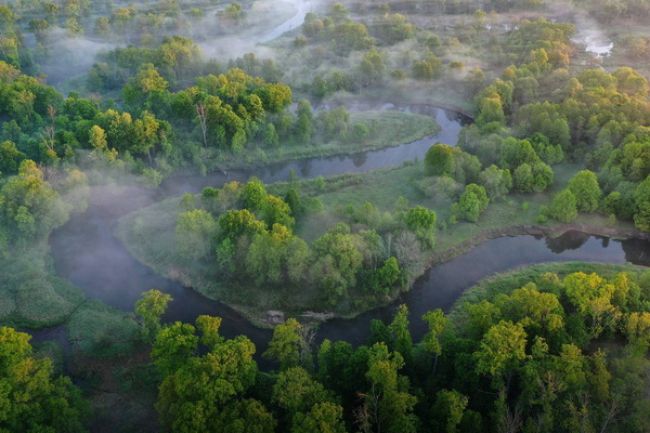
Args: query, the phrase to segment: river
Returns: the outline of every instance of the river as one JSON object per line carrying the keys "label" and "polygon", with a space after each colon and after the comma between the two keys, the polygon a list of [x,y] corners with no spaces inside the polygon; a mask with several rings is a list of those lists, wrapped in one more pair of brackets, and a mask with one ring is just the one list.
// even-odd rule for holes
{"label": "river", "polygon": [[[228,306],[208,299],[189,288],[158,275],[132,257],[114,234],[118,219],[123,215],[171,195],[199,191],[206,186],[218,186],[231,179],[244,180],[254,174],[266,182],[286,180],[293,171],[299,177],[328,176],[351,172],[360,172],[397,165],[423,156],[431,144],[438,141],[454,144],[466,119],[459,115],[434,107],[418,106],[417,111],[435,116],[442,128],[437,135],[395,147],[349,156],[318,158],[290,162],[248,171],[243,170],[206,176],[184,175],[168,179],[156,193],[141,187],[93,187],[88,211],[75,217],[51,235],[50,244],[57,274],[84,290],[88,298],[97,299],[120,310],[131,311],[135,302],[143,291],[156,288],[172,295],[174,299],[165,317],[167,321],[192,321],[200,314],[218,315],[223,318],[222,332],[225,337],[246,334],[258,347],[258,354],[263,351],[271,335],[269,330],[257,328]],[[520,266],[541,262],[576,260],[622,263],[629,262],[648,265],[647,253],[650,249],[650,243],[641,241],[612,241],[576,233],[571,233],[557,239],[549,240],[529,236],[507,237],[487,241],[468,253],[432,268],[416,282],[412,290],[389,306],[368,312],[350,320],[335,319],[322,324],[316,336],[316,342],[325,338],[346,340],[355,343],[362,343],[368,335],[370,319],[378,318],[388,320],[399,303],[408,303],[412,316],[411,324],[415,339],[424,332],[423,324],[417,319],[426,311],[437,308],[448,310],[463,292],[484,277]],[[49,329],[35,332],[35,340],[53,339],[65,341],[63,331]],[[400,107],[411,110],[415,107]]]}

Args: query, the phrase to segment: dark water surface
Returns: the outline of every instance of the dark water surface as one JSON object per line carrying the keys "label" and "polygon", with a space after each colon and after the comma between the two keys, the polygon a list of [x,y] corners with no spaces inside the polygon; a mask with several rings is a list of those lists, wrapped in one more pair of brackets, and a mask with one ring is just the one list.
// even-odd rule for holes
{"label": "dark water surface", "polygon": [[[181,176],[170,179],[163,184],[161,191],[154,192],[138,187],[116,188],[107,186],[93,187],[88,211],[75,217],[51,235],[50,242],[56,273],[82,289],[90,299],[96,299],[121,310],[130,311],[143,291],[155,288],[171,294],[174,298],[164,319],[192,322],[199,314],[217,315],[223,317],[222,332],[225,337],[246,334],[258,347],[258,354],[263,351],[271,335],[270,331],[257,328],[232,309],[219,302],[213,301],[182,285],[158,275],[132,257],[114,234],[117,221],[121,216],[168,196],[190,191],[196,192],[207,186],[221,186],[225,180],[242,179],[255,175],[267,182],[286,180],[293,169],[301,177],[328,176],[351,172],[360,172],[397,165],[423,156],[431,144],[438,141],[455,144],[464,120],[461,116],[433,107],[419,106],[406,108],[435,115],[443,130],[436,136],[391,148],[345,157],[317,158],[286,163],[251,171],[241,171],[205,176]],[[317,341],[324,338],[348,340],[353,343],[362,343],[368,334],[370,320],[374,318],[390,319],[397,304],[408,303],[411,312],[414,337],[420,336],[424,329],[418,318],[426,311],[437,308],[448,309],[463,292],[483,277],[520,266],[542,262],[575,260],[623,263],[649,264],[650,243],[642,241],[612,241],[576,233],[570,233],[558,239],[548,240],[527,236],[499,238],[485,242],[468,253],[429,270],[404,297],[388,307],[372,311],[351,320],[333,320],[322,325],[316,337]],[[33,332],[36,341],[51,339],[65,340],[61,327]]]}

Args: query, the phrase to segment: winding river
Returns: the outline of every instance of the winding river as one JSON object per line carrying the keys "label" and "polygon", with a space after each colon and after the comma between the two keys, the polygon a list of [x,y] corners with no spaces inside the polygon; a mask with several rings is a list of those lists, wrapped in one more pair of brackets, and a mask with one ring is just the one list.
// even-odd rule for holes
{"label": "winding river", "polygon": [[[156,288],[171,294],[174,299],[165,317],[169,321],[193,321],[198,314],[211,314],[223,317],[222,333],[228,338],[245,333],[258,347],[258,354],[263,351],[271,335],[269,330],[257,328],[236,312],[225,305],[208,299],[189,288],[158,275],[132,257],[114,234],[117,221],[121,216],[168,196],[190,191],[197,192],[207,185],[218,186],[231,179],[245,180],[253,174],[266,182],[286,180],[293,171],[300,177],[328,176],[351,172],[360,172],[397,165],[423,156],[431,144],[439,141],[455,145],[460,130],[467,119],[460,115],[431,106],[390,107],[434,115],[442,129],[437,135],[394,147],[348,156],[309,159],[284,163],[258,169],[205,176],[183,175],[168,179],[157,192],[138,187],[95,187],[92,192],[88,211],[75,217],[51,235],[50,244],[57,274],[83,289],[89,299],[97,299],[120,310],[131,311],[142,291]],[[412,317],[410,322],[416,339],[424,332],[423,325],[418,319],[424,312],[436,308],[448,309],[461,294],[479,280],[494,273],[533,263],[576,260],[649,265],[650,243],[645,241],[613,241],[572,232],[553,240],[529,236],[507,237],[487,241],[466,254],[432,268],[416,282],[412,290],[389,306],[368,312],[350,320],[335,319],[324,323],[317,332],[316,341],[328,338],[360,343],[368,337],[369,323],[373,318],[390,319],[397,304],[408,303]],[[35,332],[35,340],[53,339],[66,341],[61,327]]]}

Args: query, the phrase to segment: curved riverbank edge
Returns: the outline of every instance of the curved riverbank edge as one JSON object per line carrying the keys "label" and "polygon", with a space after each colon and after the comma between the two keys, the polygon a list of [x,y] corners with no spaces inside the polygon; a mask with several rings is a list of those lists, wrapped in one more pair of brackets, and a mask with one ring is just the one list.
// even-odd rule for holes
{"label": "curved riverbank edge", "polygon": [[571,224],[543,225],[521,225],[485,230],[470,238],[444,250],[431,253],[418,274],[413,276],[408,282],[406,290],[382,302],[377,303],[368,308],[348,314],[341,314],[327,311],[321,312],[310,311],[288,312],[277,310],[264,310],[229,302],[212,296],[194,285],[183,273],[173,269],[162,269],[149,261],[133,248],[131,242],[127,242],[128,234],[126,228],[123,224],[118,225],[116,235],[128,251],[134,258],[164,277],[177,282],[207,298],[224,304],[234,310],[255,326],[261,328],[272,328],[282,320],[278,318],[295,317],[301,320],[305,326],[315,327],[331,319],[353,319],[360,315],[392,304],[397,301],[402,294],[411,290],[416,281],[424,276],[431,268],[444,263],[469,252],[476,247],[485,242],[498,238],[530,235],[542,237],[555,238],[572,231],[580,232],[588,235],[620,240],[635,239],[650,240],[650,233],[641,232],[631,227],[609,227],[578,223]]}
{"label": "curved riverbank edge", "polygon": [[[557,238],[568,232],[579,232],[592,236],[596,236],[619,240],[637,239],[650,240],[650,233],[643,232],[631,227],[608,227],[577,223],[559,224],[550,226],[536,225],[519,225],[483,231],[475,236],[454,246],[430,255],[421,272],[409,280],[406,291],[410,291],[417,280],[423,277],[433,267],[450,261],[469,252],[483,243],[497,238],[523,236],[535,236],[553,238]],[[352,319],[364,313],[393,304],[401,294],[369,309],[346,315],[341,315],[333,313],[320,313],[317,317],[324,317],[320,322],[336,318],[345,319]],[[507,272],[524,269],[530,266],[522,266]],[[237,310],[243,315],[248,318],[245,312]],[[463,298],[463,293],[457,302]],[[235,305],[231,307],[237,309]],[[311,314],[306,317],[311,318]]]}
{"label": "curved riverbank edge", "polygon": [[[397,109],[393,110],[372,110],[352,112],[357,115],[382,114],[393,113],[409,115],[401,121],[405,123],[411,123],[411,130],[395,140],[386,140],[370,139],[367,143],[355,144],[349,144],[337,142],[317,145],[301,145],[289,146],[290,151],[285,153],[279,153],[274,149],[267,150],[261,149],[250,149],[226,159],[215,158],[207,161],[207,174],[232,170],[242,171],[277,166],[288,163],[318,158],[348,157],[363,154],[367,152],[376,151],[404,146],[425,140],[433,140],[442,132],[443,128],[433,115],[414,112],[409,113]],[[459,116],[465,123],[473,119],[460,110],[428,104],[412,104],[415,106],[430,110],[437,109]],[[181,169],[173,173],[170,177],[181,175],[196,175],[196,169]],[[379,117],[370,121],[385,121]]]}
{"label": "curved riverbank edge", "polygon": [[562,277],[575,272],[596,273],[602,276],[610,277],[619,272],[631,272],[635,273],[650,272],[647,267],[631,264],[622,264],[600,263],[577,261],[551,262],[522,266],[503,272],[497,273],[482,279],[463,293],[454,303],[447,315],[452,325],[460,320],[462,312],[461,307],[466,303],[475,303],[485,300],[493,299],[497,294],[508,294],[522,286],[524,281],[528,283],[533,279],[549,272],[555,273]]}

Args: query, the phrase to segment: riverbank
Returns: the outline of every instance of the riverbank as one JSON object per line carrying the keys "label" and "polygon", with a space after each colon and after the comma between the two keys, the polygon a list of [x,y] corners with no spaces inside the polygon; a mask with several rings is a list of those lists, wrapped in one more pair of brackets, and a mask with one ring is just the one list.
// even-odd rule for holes
{"label": "riverbank", "polygon": [[358,128],[365,133],[358,137],[343,139],[339,138],[323,144],[291,144],[281,143],[276,147],[246,149],[236,154],[222,152],[216,157],[210,159],[206,166],[207,170],[240,170],[251,169],[310,158],[318,158],[354,155],[369,151],[399,146],[405,143],[411,143],[437,134],[441,131],[441,127],[433,116],[413,112],[393,110],[374,111],[355,111],[350,113],[350,129]]}
{"label": "riverbank", "polygon": [[[219,282],[219,277],[208,263],[183,265],[176,256],[173,248],[177,215],[181,211],[180,196],[163,201],[125,216],[118,223],[116,234],[131,255],[160,275],[192,288],[206,297],[223,302],[237,311],[257,326],[269,327],[274,325],[280,317],[297,316],[309,323],[316,323],[334,318],[349,319],[374,309],[393,303],[400,293],[380,300],[367,298],[356,300],[355,307],[347,311],[324,310],[314,303],[301,303],[310,297],[288,293],[262,293],[251,288],[239,286],[235,290]],[[579,231],[587,234],[617,239],[639,238],[650,239],[650,235],[637,231],[630,223],[618,222],[613,225],[606,217],[599,215],[581,215],[573,224],[537,223],[537,218],[542,207],[550,201],[553,191],[543,194],[517,195],[492,203],[478,224],[461,222],[453,225],[444,224],[433,250],[423,253],[409,270],[406,291],[432,267],[449,261],[469,251],[488,240],[502,237],[528,235],[554,238],[568,231]],[[361,175],[347,175],[320,180],[316,179],[294,182],[308,199],[321,204],[299,221],[296,233],[310,242],[339,222],[351,223],[346,217],[349,206],[359,207],[368,200],[382,211],[394,211],[395,203],[400,197],[411,205],[423,205],[435,210],[442,222],[448,218],[450,202],[445,198],[434,199],[423,194],[413,183],[421,176],[420,164],[411,164],[404,167],[374,171]],[[558,169],[558,183],[553,190],[559,189],[581,167],[565,165]],[[268,186],[273,193],[283,194],[289,184],[283,183]]]}
{"label": "riverbank", "polygon": [[463,322],[462,311],[462,305],[466,303],[476,303],[493,298],[500,294],[507,294],[531,282],[536,284],[541,291],[548,290],[545,286],[544,279],[546,273],[555,273],[561,278],[574,272],[596,273],[605,278],[612,278],[616,274],[622,272],[628,273],[636,280],[640,278],[650,279],[650,271],[646,267],[629,264],[619,264],[589,263],[577,261],[576,262],[554,263],[547,263],[523,267],[490,276],[480,281],[475,285],[467,290],[457,299],[448,315],[451,324],[459,324]]}

